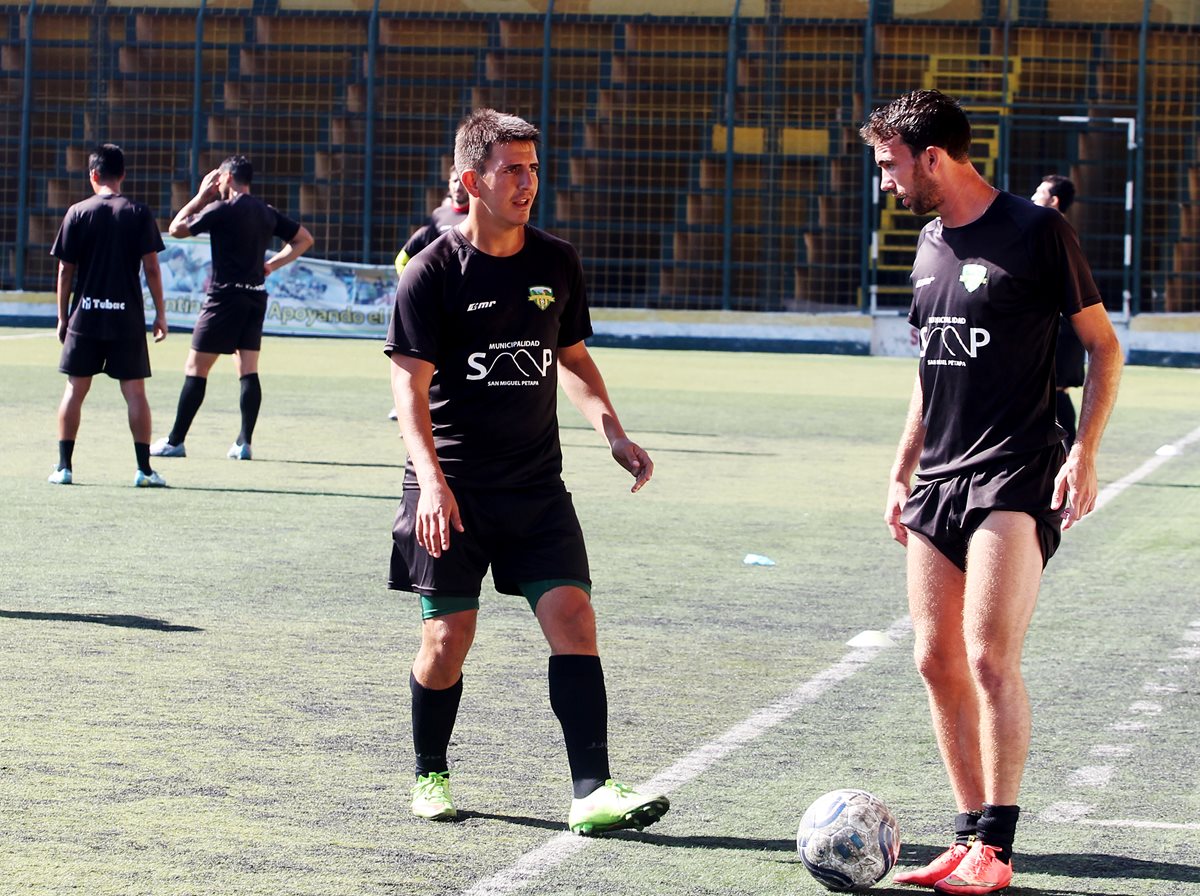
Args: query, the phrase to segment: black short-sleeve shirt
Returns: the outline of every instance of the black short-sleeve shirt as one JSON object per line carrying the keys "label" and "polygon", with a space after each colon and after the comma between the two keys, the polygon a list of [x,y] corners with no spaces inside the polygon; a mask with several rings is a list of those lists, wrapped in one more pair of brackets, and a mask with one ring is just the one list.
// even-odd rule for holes
{"label": "black short-sleeve shirt", "polygon": [[431,244],[436,238],[467,218],[467,209],[443,205],[433,211],[428,222],[412,234],[402,248],[402,252],[410,259]]}
{"label": "black short-sleeve shirt", "polygon": [[[557,358],[559,348],[576,344],[592,334],[580,260],[571,244],[527,225],[523,249],[512,257],[494,257],[478,251],[456,228],[446,232],[406,265],[399,283],[385,353],[400,352],[435,364],[429,397],[436,453],[447,480],[473,488],[513,488],[559,480],[562,471],[557,418]],[[411,485],[416,479],[409,461],[405,482]]]}
{"label": "black short-sleeve shirt", "polygon": [[77,267],[74,291],[69,310],[69,329],[72,333],[103,339],[124,339],[145,332],[145,316],[140,276],[141,260],[144,255],[161,251],[163,244],[153,213],[148,207],[119,194],[102,195],[98,194],[69,207],[50,250],[52,256]]}
{"label": "black short-sleeve shirt", "polygon": [[1074,230],[1059,212],[1001,192],[980,219],[959,228],[946,228],[938,218],[925,226],[919,238],[912,276],[914,298],[908,321],[919,330],[923,420],[927,430],[917,475],[929,479],[949,476],[1011,455],[1035,451],[1060,441],[1064,434],[1055,419],[1054,364],[1060,313],[1068,317],[1101,300]]}
{"label": "black short-sleeve shirt", "polygon": [[229,200],[214,200],[186,222],[191,234],[210,233],[213,271],[210,292],[214,295],[230,292],[261,291],[264,287],[264,258],[273,238],[277,237],[285,242],[291,241],[299,231],[300,225],[257,197],[247,193],[239,193]]}

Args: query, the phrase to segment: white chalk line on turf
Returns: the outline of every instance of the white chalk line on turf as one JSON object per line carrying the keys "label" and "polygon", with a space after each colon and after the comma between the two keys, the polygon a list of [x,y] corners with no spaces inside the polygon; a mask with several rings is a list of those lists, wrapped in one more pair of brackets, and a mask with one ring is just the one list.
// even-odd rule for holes
{"label": "white chalk line on turf", "polygon": [[0,341],[7,340],[15,340],[44,338],[57,335],[57,329],[51,329],[45,332],[41,331],[25,334],[12,334],[0,335]]}
{"label": "white chalk line on turf", "polygon": [[[1151,821],[1132,819],[1097,819],[1088,817],[1095,807],[1090,804],[1068,800],[1050,804],[1039,815],[1041,822],[1121,828],[1176,830],[1200,830],[1200,824]],[[1132,485],[1148,476],[1193,443],[1200,441],[1200,426],[1172,444],[1167,446],[1127,475],[1105,487],[1098,497],[1094,513]],[[1118,769],[1113,765],[1099,766],[1081,766],[1068,775],[1066,784],[1081,791],[1106,789]],[[1142,719],[1162,713],[1162,705],[1148,701],[1133,701],[1128,708],[1128,716],[1109,725],[1109,730],[1116,732],[1144,731],[1149,725]],[[1110,758],[1125,758],[1135,753],[1132,743],[1098,744],[1092,750],[1092,755]],[[1169,680],[1156,679],[1143,684],[1143,692],[1157,694],[1178,693],[1182,686]],[[1185,644],[1196,641],[1196,632],[1200,630],[1200,620],[1196,620],[1180,635]],[[1159,668],[1159,675],[1169,677],[1190,672],[1187,665]],[[1200,658],[1191,656],[1189,647],[1172,651],[1172,659],[1188,660]]]}
{"label": "white chalk line on turf", "polygon": [[[836,664],[803,683],[789,695],[749,717],[715,740],[702,746],[663,771],[638,789],[669,795],[671,791],[696,778],[721,759],[760,736],[858,671],[887,647],[866,647],[852,650]],[[509,867],[465,890],[463,896],[503,896],[520,890],[594,842],[565,832],[522,856]],[[1100,490],[1093,514],[1130,486],[1145,478],[1189,445],[1200,440],[1199,427],[1173,444],[1176,453],[1155,456],[1130,473]],[[1072,821],[1083,822],[1091,807],[1078,804],[1061,803],[1047,809],[1042,819],[1060,821],[1072,816]],[[911,619],[907,616],[894,622],[886,633],[893,641],[911,632]]]}
{"label": "white chalk line on turf", "polygon": [[[1170,461],[1190,445],[1200,441],[1200,426],[1167,447],[1175,450],[1168,453],[1156,454],[1127,475],[1111,483],[1100,491],[1093,512],[1097,511],[1128,488],[1147,477],[1161,466]],[[1085,522],[1088,518],[1087,515],[1077,522]]]}
{"label": "white chalk line on turf", "polygon": [[[855,674],[875,659],[888,645],[855,648],[833,665],[804,682],[789,694],[772,704],[759,710],[715,739],[703,745],[665,769],[636,789],[666,795],[698,777],[725,757],[752,742]],[[564,833],[525,854],[508,868],[464,891],[464,896],[499,896],[517,891],[594,842],[570,833]],[[911,621],[907,616],[893,622],[886,634],[892,643],[911,633]]]}

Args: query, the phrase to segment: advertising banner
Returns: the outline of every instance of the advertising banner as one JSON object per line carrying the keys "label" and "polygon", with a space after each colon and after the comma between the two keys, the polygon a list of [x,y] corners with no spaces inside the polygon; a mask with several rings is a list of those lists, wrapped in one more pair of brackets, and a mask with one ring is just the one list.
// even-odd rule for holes
{"label": "advertising banner", "polygon": [[[393,266],[351,264],[303,257],[271,274],[266,281],[268,305],[263,332],[278,335],[341,336],[382,338],[386,333],[398,276]],[[211,277],[211,251],[206,237],[179,239],[164,236],[165,249],[159,254],[168,323],[171,327],[192,328],[206,296]],[[144,288],[144,297],[148,320],[153,318],[153,303]]]}

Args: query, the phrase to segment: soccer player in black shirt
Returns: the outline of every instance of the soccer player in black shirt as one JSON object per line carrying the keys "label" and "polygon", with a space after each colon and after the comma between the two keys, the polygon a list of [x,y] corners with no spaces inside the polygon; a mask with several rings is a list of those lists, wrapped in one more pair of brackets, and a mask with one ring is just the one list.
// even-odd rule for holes
{"label": "soccer player in black shirt", "polygon": [[[971,128],[958,103],[934,90],[917,90],[873,112],[860,132],[881,171],[880,186],[917,214],[940,214],[921,230],[912,275],[914,298],[908,320],[919,330],[921,351],[918,375],[893,469],[884,517],[894,539],[907,546],[908,594],[914,629],[916,664],[927,688],[935,733],[957,807],[955,843],[928,865],[896,875],[894,880],[946,893],[981,894],[1003,889],[1012,881],[1012,846],[1019,811],[1017,797],[1030,743],[1030,707],[1021,672],[1022,645],[1035,607],[1042,570],[1060,540],[1060,531],[1091,511],[1097,498],[1096,453],[1115,399],[1122,362],[1122,352],[1072,228],[1059,213],[995,189],[982,178],[970,161]],[[1064,458],[1063,432],[1055,420],[1053,366],[1059,314],[1067,315],[1092,359],[1084,388],[1077,441]]]}
{"label": "soccer player in black shirt", "polygon": [[[1085,351],[1068,320],[1064,319],[1060,323],[1055,358],[1056,417],[1066,433],[1065,444],[1069,451],[1075,439],[1077,415],[1068,388],[1083,386],[1085,374]],[[1074,183],[1064,175],[1048,174],[1042,179],[1031,198],[1035,204],[1056,209],[1064,215],[1073,203],[1076,193]]]}
{"label": "soccer player in black shirt", "polygon": [[[468,213],[469,196],[455,168],[451,167],[448,178],[448,192],[444,201],[437,209],[433,210],[427,223],[412,234],[396,256],[395,265],[398,274],[402,273],[409,260],[429,245],[439,236],[464,221]],[[397,410],[393,407],[388,416],[392,420],[397,419]]]}
{"label": "soccer player in black shirt", "polygon": [[[230,156],[216,169],[206,174],[196,195],[176,214],[168,232],[177,239],[209,232],[212,256],[212,277],[208,297],[197,318],[172,432],[151,446],[152,455],[171,457],[186,457],[184,440],[205,396],[208,373],[221,354],[233,354],[240,381],[241,431],[226,456],[236,460],[252,460],[251,442],[262,399],[258,365],[267,301],[265,279],[270,273],[302,256],[313,244],[313,238],[307,229],[251,194],[253,167],[245,156]],[[284,241],[284,246],[264,262],[264,256],[274,237]]]}
{"label": "soccer player in black shirt", "polygon": [[126,168],[121,148],[105,143],[89,156],[88,177],[94,196],[69,207],[50,251],[59,261],[57,284],[58,335],[63,347],[59,369],[69,377],[58,414],[59,461],[48,482],[71,485],[74,447],[81,417],[81,410],[95,374],[102,372],[118,380],[128,408],[128,421],[133,436],[137,466],[135,487],[162,487],[167,483],[150,467],[151,414],[145,392],[145,379],[151,375],[146,339],[145,312],[139,274],[143,269],[156,312],[152,330],[157,343],[168,335],[158,253],[164,246],[151,209],[120,194]]}
{"label": "soccer player in black shirt", "polygon": [[422,607],[422,641],[410,675],[417,784],[413,791],[412,813],[429,820],[454,818],[447,752],[463,687],[462,666],[475,634],[482,578],[490,565],[497,591],[526,597],[550,647],[548,675],[551,706],[562,726],[573,785],[568,827],[583,835],[652,824],[670,808],[666,797],[643,794],[611,778],[608,755],[606,690],[598,652],[587,555],[580,526],[562,478],[556,407],[558,385],[609,444],[614,459],[634,476],[634,493],[650,480],[654,466],[646,452],[626,436],[583,339],[592,334],[579,258],[569,244],[528,225],[538,183],[537,129],[521,119],[487,109],[474,112],[458,127],[454,162],[470,195],[468,217],[408,262],[401,277],[385,350],[391,359],[392,387],[408,458],[402,504],[396,517],[389,587],[419,593]]}
{"label": "soccer player in black shirt", "polygon": [[451,167],[448,177],[448,193],[442,204],[431,212],[428,221],[410,236],[395,259],[395,266],[398,274],[402,273],[408,261],[443,233],[462,222],[467,216],[469,204],[469,196],[455,168]]}

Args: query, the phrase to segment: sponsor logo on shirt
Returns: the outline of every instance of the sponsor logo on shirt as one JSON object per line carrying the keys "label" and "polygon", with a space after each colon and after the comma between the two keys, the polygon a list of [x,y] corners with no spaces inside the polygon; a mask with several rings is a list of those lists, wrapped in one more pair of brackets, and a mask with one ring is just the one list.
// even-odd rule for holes
{"label": "sponsor logo on shirt", "polygon": [[529,300],[535,303],[540,310],[545,311],[555,299],[551,288],[546,286],[531,286],[529,290]]}
{"label": "sponsor logo on shirt", "polygon": [[928,359],[927,364],[941,366],[966,366],[966,362],[958,358],[959,352],[955,346],[963,353],[971,358],[977,357],[979,350],[989,344],[991,340],[990,332],[986,328],[968,327],[966,319],[958,316],[931,316],[925,326],[920,329],[920,354],[924,358],[933,339],[939,338],[943,347],[951,357]]}
{"label": "sponsor logo on shirt", "polygon": [[987,268],[983,265],[969,263],[963,265],[961,271],[959,279],[966,288],[969,293],[973,293],[977,289],[988,282],[987,273]]}
{"label": "sponsor logo on shirt", "polygon": [[470,371],[465,378],[470,381],[485,381],[488,386],[538,386],[554,361],[553,351],[549,348],[542,348],[539,340],[522,340],[490,344],[487,351],[471,353],[466,359]]}
{"label": "sponsor logo on shirt", "polygon": [[126,303],[104,299],[98,299],[84,295],[80,303],[83,310],[122,311],[126,309]]}
{"label": "sponsor logo on shirt", "polygon": [[934,282],[936,276],[930,276],[918,279],[914,284],[914,288],[918,288],[929,285]]}
{"label": "sponsor logo on shirt", "polygon": [[468,304],[467,309],[468,312],[490,308],[496,305],[496,300],[488,300],[490,301],[475,302]]}

